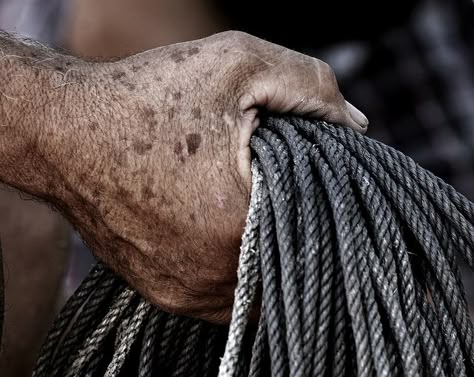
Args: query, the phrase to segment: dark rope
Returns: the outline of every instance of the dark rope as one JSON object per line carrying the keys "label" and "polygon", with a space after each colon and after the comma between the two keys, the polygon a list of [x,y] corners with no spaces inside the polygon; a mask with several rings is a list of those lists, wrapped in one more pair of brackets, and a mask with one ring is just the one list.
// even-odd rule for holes
{"label": "dark rope", "polygon": [[[66,305],[49,334],[35,368],[34,377],[67,376],[174,376],[233,376],[412,377],[474,377],[474,332],[456,260],[459,255],[473,268],[474,231],[474,205],[448,185],[393,149],[348,129],[297,119],[269,118],[250,141],[253,152],[251,203],[242,242],[232,321],[229,328],[166,313],[148,304],[101,264],[97,266]],[[261,312],[258,325],[247,323],[250,314],[261,286]]]}

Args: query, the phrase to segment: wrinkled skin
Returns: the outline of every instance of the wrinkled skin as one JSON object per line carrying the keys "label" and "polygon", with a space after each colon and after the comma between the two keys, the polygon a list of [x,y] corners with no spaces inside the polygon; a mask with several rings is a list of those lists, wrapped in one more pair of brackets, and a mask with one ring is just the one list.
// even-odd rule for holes
{"label": "wrinkled skin", "polygon": [[64,214],[78,230],[97,256],[123,277],[145,297],[166,310],[221,323],[229,321],[235,285],[239,245],[248,206],[250,182],[250,135],[258,125],[257,109],[263,107],[271,111],[315,117],[363,131],[367,125],[365,117],[342,97],[331,69],[323,62],[239,32],[224,32],[205,39],[155,49],[112,63],[88,63],[58,55],[47,59],[21,46],[3,46],[12,49],[11,55],[29,55],[28,61],[10,55],[12,73],[32,83],[33,74],[40,83],[34,91],[24,83],[11,82],[1,91],[8,94],[2,112],[3,117],[23,126],[0,129],[8,145],[0,145],[0,180],[51,203]]}

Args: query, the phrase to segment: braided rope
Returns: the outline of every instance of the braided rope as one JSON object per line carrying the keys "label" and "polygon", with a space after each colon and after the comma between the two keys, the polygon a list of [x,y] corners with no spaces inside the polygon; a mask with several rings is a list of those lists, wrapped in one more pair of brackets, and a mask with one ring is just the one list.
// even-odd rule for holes
{"label": "braided rope", "polygon": [[[35,377],[66,376],[166,376],[179,377],[208,376],[231,377],[251,376],[412,377],[453,377],[474,375],[474,329],[471,322],[456,260],[458,255],[474,268],[474,205],[448,185],[393,149],[348,129],[297,119],[270,119],[255,134],[250,143],[254,153],[251,203],[242,242],[232,318],[229,328],[166,313],[148,304],[103,266],[98,265],[66,305],[47,337],[34,372]],[[259,325],[249,324],[249,315],[254,308],[258,289],[262,289]]]}

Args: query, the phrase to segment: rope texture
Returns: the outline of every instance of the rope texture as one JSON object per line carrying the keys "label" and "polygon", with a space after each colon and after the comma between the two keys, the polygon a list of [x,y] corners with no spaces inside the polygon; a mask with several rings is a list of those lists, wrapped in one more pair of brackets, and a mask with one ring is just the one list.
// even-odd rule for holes
{"label": "rope texture", "polygon": [[[209,376],[230,377],[250,376],[411,377],[474,377],[474,332],[456,261],[461,256],[473,269],[474,225],[474,205],[448,185],[396,150],[347,129],[293,118],[269,118],[250,141],[254,156],[252,168],[253,178],[251,203],[242,242],[232,321],[229,328],[166,313],[148,304],[102,265],[96,267],[65,306],[47,337],[33,375],[37,377],[76,376]],[[258,326],[248,323],[249,313],[259,303],[261,310]]]}

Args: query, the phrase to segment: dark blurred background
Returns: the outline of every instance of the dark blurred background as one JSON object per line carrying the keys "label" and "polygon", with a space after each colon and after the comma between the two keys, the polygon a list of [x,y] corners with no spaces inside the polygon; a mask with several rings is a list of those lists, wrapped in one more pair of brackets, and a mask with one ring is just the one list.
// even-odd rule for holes
{"label": "dark blurred background", "polygon": [[[0,29],[15,32],[53,46],[65,48],[73,54],[105,58],[123,56],[162,45],[204,37],[216,32],[231,29],[243,30],[266,39],[312,55],[326,61],[335,69],[344,96],[367,114],[371,124],[369,135],[404,152],[445,180],[473,201],[474,194],[474,7],[472,0],[436,0],[385,2],[312,1],[294,0],[290,1],[250,0],[232,1],[202,0],[0,0]],[[0,234],[4,245],[6,277],[6,326],[3,344],[0,349],[0,376],[5,377],[21,377],[29,375],[42,338],[57,311],[94,263],[93,257],[63,219],[38,203],[21,199],[17,193],[3,186],[0,190]],[[468,274],[463,266],[465,285],[474,310],[474,287],[473,274]]]}

